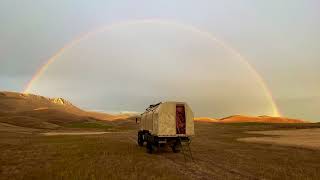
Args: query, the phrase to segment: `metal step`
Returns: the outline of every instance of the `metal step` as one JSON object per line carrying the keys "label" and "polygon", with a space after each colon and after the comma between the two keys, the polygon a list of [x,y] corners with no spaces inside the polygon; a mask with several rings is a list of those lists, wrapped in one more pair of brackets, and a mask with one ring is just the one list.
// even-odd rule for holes
{"label": "metal step", "polygon": [[179,138],[181,145],[181,149],[184,157],[185,163],[186,164],[189,159],[191,162],[195,162],[194,161],[190,147],[190,143],[192,142],[188,141],[190,142],[183,142],[182,143],[181,138]]}

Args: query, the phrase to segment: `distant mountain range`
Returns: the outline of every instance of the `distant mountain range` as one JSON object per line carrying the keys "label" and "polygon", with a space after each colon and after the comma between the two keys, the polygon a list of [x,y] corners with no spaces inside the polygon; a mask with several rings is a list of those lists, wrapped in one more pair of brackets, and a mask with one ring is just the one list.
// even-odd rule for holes
{"label": "distant mountain range", "polygon": [[232,116],[230,116],[225,118],[219,119],[210,118],[206,117],[195,118],[195,121],[205,122],[224,123],[308,123],[307,121],[296,119],[292,119],[283,117],[279,117],[261,116],[256,117],[252,116],[236,115]]}
{"label": "distant mountain range", "polygon": [[93,120],[103,120],[114,121],[120,119],[125,119],[129,117],[126,115],[113,115],[104,113],[96,112],[92,112],[83,110],[75,106],[68,101],[62,98],[49,98],[37,95],[12,92],[0,92],[0,123],[5,123],[17,126],[44,129],[52,129],[63,126],[69,123],[77,122],[81,122]]}
{"label": "distant mountain range", "polygon": [[[37,95],[12,92],[0,92],[0,123],[11,124],[9,125],[41,129],[53,129],[66,126],[67,123],[82,122],[87,122],[93,120],[115,121],[127,119],[139,116],[135,113],[124,113],[116,115],[99,112],[85,111],[75,106],[70,102],[62,98],[49,98]],[[292,119],[281,117],[274,117],[264,116],[254,117],[248,116],[236,115],[220,119],[209,118],[207,117],[195,118],[195,121],[222,123],[241,123],[248,122],[271,123],[306,123],[302,120]]]}

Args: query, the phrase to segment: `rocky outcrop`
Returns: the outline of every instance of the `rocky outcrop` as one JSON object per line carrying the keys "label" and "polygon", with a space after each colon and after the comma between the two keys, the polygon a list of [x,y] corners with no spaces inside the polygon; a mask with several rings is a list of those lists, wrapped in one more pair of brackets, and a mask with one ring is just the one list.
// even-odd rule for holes
{"label": "rocky outcrop", "polygon": [[56,104],[63,105],[73,106],[70,102],[62,98],[50,98],[49,100],[54,103]]}

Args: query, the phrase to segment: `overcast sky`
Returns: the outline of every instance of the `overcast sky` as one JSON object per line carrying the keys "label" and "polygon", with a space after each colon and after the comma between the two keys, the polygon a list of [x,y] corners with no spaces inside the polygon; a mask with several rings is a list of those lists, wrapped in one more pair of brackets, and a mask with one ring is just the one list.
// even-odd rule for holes
{"label": "overcast sky", "polygon": [[[67,43],[82,34],[113,23],[145,19],[159,19],[189,26],[193,26],[210,33],[238,51],[259,73],[271,91],[280,110],[284,116],[320,121],[320,70],[320,1],[316,0],[236,0],[206,0],[179,0],[144,1],[98,0],[85,1],[77,0],[24,0],[0,0],[0,90],[15,91],[22,91],[39,67]],[[98,34],[80,42],[74,47],[68,50],[56,60],[33,86],[32,90],[36,93],[48,96],[61,96],[84,108],[101,110],[109,112],[130,111],[142,111],[150,103],[167,100],[189,101],[197,116],[221,117],[236,114],[263,115],[272,115],[271,105],[257,80],[241,62],[230,52],[201,34],[192,32],[176,26],[151,23],[116,27],[109,31]]]}

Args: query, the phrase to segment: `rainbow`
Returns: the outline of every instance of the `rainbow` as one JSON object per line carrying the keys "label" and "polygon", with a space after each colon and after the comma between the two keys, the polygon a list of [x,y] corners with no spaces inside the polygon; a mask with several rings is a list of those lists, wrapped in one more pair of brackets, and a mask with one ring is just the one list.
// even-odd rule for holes
{"label": "rainbow", "polygon": [[25,93],[31,92],[32,86],[44,73],[48,68],[56,59],[64,54],[64,52],[73,47],[80,42],[87,39],[96,34],[108,31],[114,28],[119,27],[125,27],[133,25],[146,24],[158,24],[172,26],[186,30],[195,33],[199,34],[218,44],[222,47],[230,52],[236,56],[247,68],[257,81],[262,88],[268,100],[272,107],[273,116],[281,116],[272,94],[268,88],[262,77],[260,75],[244,57],[237,51],[233,48],[229,46],[224,42],[218,39],[209,32],[200,29],[194,26],[182,24],[176,22],[160,20],[161,19],[148,19],[144,20],[139,20],[127,21],[113,24],[105,26],[96,30],[88,32],[79,36],[65,45],[60,49],[47,61],[38,69],[31,79],[27,84],[23,91]]}

